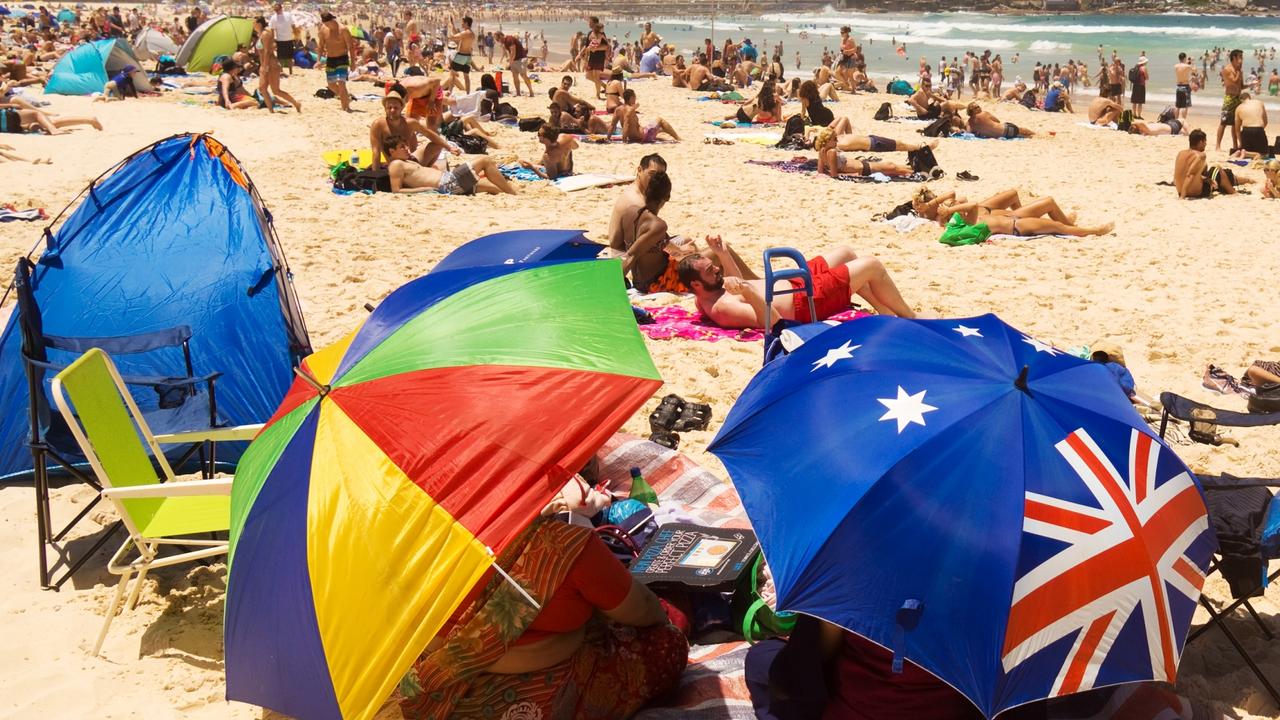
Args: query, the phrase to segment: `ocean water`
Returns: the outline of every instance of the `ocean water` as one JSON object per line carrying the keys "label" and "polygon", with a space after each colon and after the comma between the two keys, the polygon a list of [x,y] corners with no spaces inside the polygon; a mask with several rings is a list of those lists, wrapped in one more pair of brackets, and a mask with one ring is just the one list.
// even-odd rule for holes
{"label": "ocean water", "polygon": [[[1109,62],[1112,51],[1118,52],[1130,68],[1144,51],[1149,60],[1148,105],[1173,102],[1173,68],[1179,52],[1186,52],[1198,65],[1201,54],[1216,47],[1245,50],[1245,76],[1260,63],[1252,57],[1255,50],[1280,50],[1280,19],[1197,14],[1125,15],[1040,15],[1006,16],[977,13],[872,14],[828,9],[824,12],[799,14],[784,13],[755,16],[725,16],[694,18],[654,17],[654,29],[687,56],[701,47],[703,39],[713,37],[719,47],[727,37],[739,43],[746,37],[763,50],[782,42],[784,66],[789,74],[795,72],[797,51],[805,77],[819,62],[824,48],[838,50],[840,26],[848,25],[863,44],[870,74],[883,80],[898,76],[914,81],[921,56],[936,70],[940,58],[963,57],[965,51],[1000,53],[1005,67],[1006,88],[1019,75],[1030,81],[1035,62],[1064,64],[1071,59],[1087,62],[1091,75],[1097,75],[1099,46]],[[564,53],[569,35],[586,27],[584,23],[552,23],[545,28],[553,52]],[[1221,102],[1220,66],[1209,70],[1207,87],[1197,94],[1198,106]],[[637,39],[643,21],[616,19],[608,22],[605,30],[620,39]],[[906,45],[906,58],[898,56],[894,43]],[[1264,62],[1268,74],[1277,61],[1268,59]],[[1268,90],[1264,75],[1263,94]]]}

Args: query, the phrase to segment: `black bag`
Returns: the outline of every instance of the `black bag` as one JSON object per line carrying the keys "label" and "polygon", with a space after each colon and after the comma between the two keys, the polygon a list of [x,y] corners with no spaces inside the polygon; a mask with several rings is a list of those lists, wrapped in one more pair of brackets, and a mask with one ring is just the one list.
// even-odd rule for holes
{"label": "black bag", "polygon": [[913,171],[927,174],[934,168],[940,166],[931,148],[927,146],[923,146],[916,150],[908,152],[907,157],[909,165],[912,167]]}
{"label": "black bag", "polygon": [[889,120],[892,116],[892,109],[890,103],[884,102],[874,114],[873,119],[877,121],[884,121]]}
{"label": "black bag", "polygon": [[392,191],[389,177],[389,173],[387,169],[361,171],[354,167],[345,164],[337,169],[333,179],[334,187],[343,190],[370,193]]}
{"label": "black bag", "polygon": [[913,202],[909,200],[895,207],[884,216],[884,219],[891,220],[897,217],[907,215],[911,215],[915,214]]}
{"label": "black bag", "polygon": [[940,137],[947,134],[951,124],[951,118],[945,115],[934,120],[924,128],[919,131],[927,137]]}
{"label": "black bag", "polygon": [[332,91],[326,87],[319,89],[314,93],[315,97],[323,99],[333,99],[337,95]]}
{"label": "black bag", "polygon": [[1280,382],[1258,386],[1256,394],[1248,398],[1247,408],[1250,413],[1265,414],[1280,412]]}
{"label": "black bag", "polygon": [[794,150],[807,149],[811,146],[805,139],[805,125],[802,115],[796,114],[789,118],[784,127],[782,137],[775,147],[783,149],[789,149]]}
{"label": "black bag", "polygon": [[1128,78],[1130,82],[1135,84],[1140,83],[1141,79],[1139,66],[1135,66],[1129,70],[1128,74]]}
{"label": "black bag", "polygon": [[416,66],[410,66],[405,70],[404,75],[409,76],[422,76],[426,74],[420,67]]}
{"label": "black bag", "polygon": [[1035,109],[1037,106],[1037,100],[1034,91],[1027,90],[1020,101],[1023,106],[1029,109]]}
{"label": "black bag", "polygon": [[487,141],[482,137],[463,134],[452,141],[467,154],[486,154],[487,146]]}
{"label": "black bag", "polygon": [[1122,113],[1120,118],[1117,123],[1117,130],[1124,132],[1128,132],[1132,124],[1133,114],[1131,109],[1125,109]]}
{"label": "black bag", "polygon": [[515,119],[519,117],[519,112],[512,104],[505,102],[500,102],[495,109],[494,116],[495,120],[502,118],[510,118]]}
{"label": "black bag", "polygon": [[520,131],[529,132],[536,132],[540,130],[546,122],[545,118],[538,117],[530,117],[528,118],[520,118],[518,121],[518,127]]}
{"label": "black bag", "polygon": [[1174,118],[1176,114],[1176,109],[1172,106],[1167,106],[1160,114],[1157,119],[1157,122],[1162,123],[1168,123],[1168,121]]}

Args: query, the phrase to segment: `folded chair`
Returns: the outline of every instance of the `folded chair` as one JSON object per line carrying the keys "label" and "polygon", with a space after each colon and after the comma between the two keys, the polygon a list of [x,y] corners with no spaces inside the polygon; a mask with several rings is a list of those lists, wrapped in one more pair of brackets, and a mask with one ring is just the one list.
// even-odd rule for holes
{"label": "folded chair", "polygon": [[[191,329],[183,326],[132,335],[109,337],[69,337],[46,334],[32,284],[33,265],[26,257],[18,261],[14,282],[23,362],[28,384],[30,430],[27,443],[32,454],[37,516],[40,586],[57,590],[121,527],[115,524],[76,560],[71,557],[67,547],[59,545],[73,528],[94,509],[100,497],[87,504],[71,520],[58,527],[54,526],[49,493],[51,472],[59,472],[100,490],[96,480],[85,472],[85,461],[66,425],[56,413],[52,413],[47,394],[47,376],[66,367],[52,360],[73,356],[95,347],[117,356],[151,353],[182,359],[174,364],[172,377],[126,376],[125,383],[157,396],[156,407],[146,411],[149,424],[164,436],[160,443],[179,445],[179,449],[169,451],[175,466],[181,467],[198,454],[205,477],[212,477],[215,461],[213,437],[202,439],[209,430],[221,424],[215,398],[215,382],[220,373],[195,376],[190,348]],[[58,578],[52,577],[59,564],[67,567]],[[52,550],[58,557],[51,565],[48,551]]]}
{"label": "folded chair", "polygon": [[[148,570],[216,556],[227,552],[227,541],[186,537],[229,530],[231,479],[174,481],[174,473],[159,446],[161,438],[153,434],[113,362],[101,349],[92,348],[54,377],[51,392],[61,417],[100,484],[102,497],[113,503],[129,536],[108,562],[108,571],[121,577],[92,653],[97,656],[129,582],[137,574],[126,607],[133,608]],[[250,440],[262,428],[261,424],[213,430],[219,440]],[[159,557],[163,545],[180,545],[180,554]],[[154,466],[158,465],[162,476],[159,483]],[[181,439],[185,442],[200,440],[193,436]]]}
{"label": "folded chair", "polygon": [[[1250,603],[1250,598],[1258,596],[1266,585],[1280,577],[1280,570],[1267,575],[1267,561],[1275,558],[1265,551],[1260,543],[1263,525],[1269,506],[1275,502],[1271,488],[1280,487],[1280,479],[1242,478],[1224,475],[1197,475],[1205,494],[1210,520],[1220,541],[1219,553],[1210,564],[1210,573],[1217,572],[1227,579],[1235,599],[1221,610],[1217,610],[1202,594],[1200,602],[1210,616],[1209,622],[1189,634],[1187,644],[1216,626],[1221,630],[1276,703],[1280,705],[1280,692],[1263,672],[1224,620],[1242,606],[1251,616],[1267,640],[1274,640],[1274,635]],[[1190,428],[1188,434],[1193,441],[1217,446],[1225,442],[1217,431],[1218,427],[1256,427],[1280,424],[1280,413],[1262,414],[1244,413],[1215,408],[1169,392],[1163,392],[1159,398],[1163,408],[1159,432],[1163,440],[1172,419],[1187,422]]]}
{"label": "folded chair", "polygon": [[[806,296],[811,318],[816,317],[815,303],[813,297],[813,284],[806,258],[796,249],[784,247],[766,249],[763,254],[765,301],[764,330],[764,365],[790,352],[832,325],[822,322],[801,323],[780,318],[775,324],[772,315],[772,303],[774,295],[788,295],[803,292]],[[802,280],[802,286],[779,290],[774,287],[778,280]],[[773,264],[774,259],[790,260],[796,267],[775,268]]]}

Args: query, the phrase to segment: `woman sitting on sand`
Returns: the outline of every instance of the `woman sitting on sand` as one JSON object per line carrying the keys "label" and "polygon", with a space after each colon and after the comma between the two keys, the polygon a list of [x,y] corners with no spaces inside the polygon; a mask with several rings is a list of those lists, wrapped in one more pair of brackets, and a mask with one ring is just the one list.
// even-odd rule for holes
{"label": "woman sitting on sand", "polygon": [[50,135],[60,135],[67,134],[65,128],[78,125],[89,125],[100,131],[103,129],[101,123],[94,117],[51,117],[39,110],[28,109],[12,103],[0,102],[0,133],[23,133],[41,130]]}
{"label": "woman sitting on sand", "polygon": [[951,192],[935,196],[926,188],[922,187],[912,200],[913,209],[918,216],[934,220],[945,227],[954,214],[959,214],[967,224],[986,224],[993,234],[1005,234],[1019,236],[1048,235],[1054,234],[1080,236],[1109,234],[1114,227],[1113,223],[1095,227],[1076,226],[1076,215],[1064,213],[1052,197],[1042,197],[1024,205],[1016,189],[1005,190],[979,202],[968,202]]}
{"label": "woman sitting on sand", "polygon": [[624,80],[624,70],[620,67],[616,67],[612,70],[609,81],[605,84],[606,110],[611,112],[622,104],[622,94],[626,88]]}
{"label": "woman sitting on sand", "polygon": [[[506,717],[605,720],[628,717],[676,683],[687,662],[688,644],[681,631],[670,623],[660,599],[633,578],[591,529],[542,518],[523,531],[496,560],[543,609],[537,612],[511,582],[495,574],[474,601],[465,601],[451,628],[433,640],[401,683],[403,717],[469,720]],[[561,509],[554,501],[543,514]]]}
{"label": "woman sitting on sand", "polygon": [[227,109],[234,110],[256,108],[260,106],[258,100],[253,97],[245,90],[240,74],[241,65],[233,59],[228,59],[222,63],[223,72],[219,75],[217,104]]}
{"label": "woman sitting on sand", "polygon": [[775,123],[780,121],[782,116],[782,102],[777,96],[775,83],[771,81],[765,81],[756,97],[740,106],[735,114],[727,117],[726,120],[735,120],[741,123],[759,124],[764,123]]}
{"label": "woman sitting on sand", "polygon": [[913,173],[912,167],[888,161],[874,160],[849,160],[840,150],[835,129],[823,128],[818,134],[814,142],[814,148],[818,153],[818,173],[837,178],[842,175],[867,176],[878,173],[890,176],[907,176]]}
{"label": "woman sitting on sand", "polygon": [[[822,103],[824,98],[831,97],[823,93],[824,89],[834,95],[834,90],[829,83],[822,89],[813,80],[807,80],[800,84],[797,93],[801,106],[801,116],[805,119],[805,124],[822,127],[832,127],[836,120],[834,113]],[[842,117],[846,125],[848,125],[848,117]]]}

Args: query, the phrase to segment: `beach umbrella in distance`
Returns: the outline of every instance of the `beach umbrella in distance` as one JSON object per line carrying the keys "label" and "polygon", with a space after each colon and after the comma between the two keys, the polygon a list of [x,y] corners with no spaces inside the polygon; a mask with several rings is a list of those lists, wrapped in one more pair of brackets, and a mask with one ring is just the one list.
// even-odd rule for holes
{"label": "beach umbrella in distance", "polygon": [[0,15],[5,16],[10,15],[11,11],[5,6],[0,6]]}
{"label": "beach umbrella in distance", "polygon": [[1215,543],[1197,480],[1139,417],[1107,367],[1070,356],[988,315],[960,320],[860,319],[831,328],[757,373],[731,410],[709,449],[722,460],[739,492],[776,583],[778,609],[807,613],[857,633],[926,669],[965,695],[987,718],[1019,704],[1120,683],[1154,680],[1172,681]]}
{"label": "beach umbrella in distance", "polygon": [[604,246],[587,239],[583,230],[540,230],[516,230],[487,235],[468,242],[453,250],[432,269],[432,273],[467,267],[505,264],[595,259]]}
{"label": "beach umbrella in distance", "polygon": [[620,260],[489,266],[428,274],[392,292],[348,338],[307,358],[283,402],[239,462],[233,488],[225,626],[226,697],[271,708],[302,719],[369,718],[509,541],[519,533],[590,457],[662,384],[633,318],[622,282]]}
{"label": "beach umbrella in distance", "polygon": [[56,19],[62,23],[75,22],[77,18],[75,12],[68,8],[64,8],[58,12]]}

